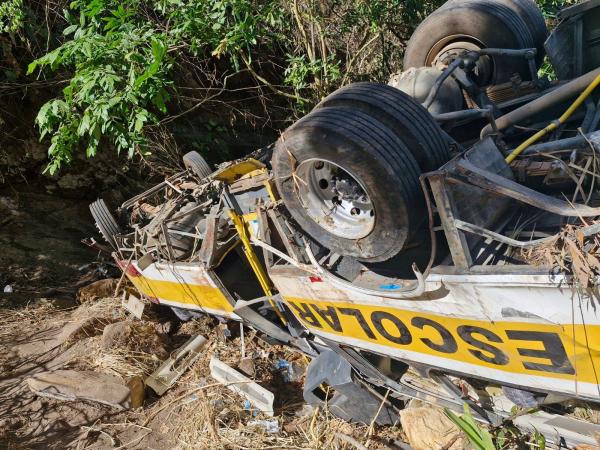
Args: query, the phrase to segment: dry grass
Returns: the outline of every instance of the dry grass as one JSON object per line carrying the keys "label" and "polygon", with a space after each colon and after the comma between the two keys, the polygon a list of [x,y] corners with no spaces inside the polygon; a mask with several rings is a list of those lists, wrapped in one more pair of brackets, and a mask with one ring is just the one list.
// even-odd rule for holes
{"label": "dry grass", "polygon": [[[398,438],[398,431],[390,428],[379,430],[369,436],[367,426],[351,425],[330,415],[326,409],[311,410],[304,407],[302,400],[302,380],[285,383],[274,367],[279,358],[305,364],[304,358],[284,347],[271,346],[257,339],[253,331],[246,329],[245,342],[246,352],[255,361],[255,380],[276,394],[276,417],[270,418],[244,407],[244,399],[210,378],[209,363],[211,356],[216,355],[223,361],[235,367],[240,360],[240,337],[225,339],[212,319],[208,318],[187,322],[170,338],[157,337],[156,317],[149,316],[140,321],[127,320],[133,331],[119,346],[107,349],[102,347],[101,331],[105,325],[126,319],[118,299],[101,299],[70,310],[58,310],[47,303],[18,310],[0,310],[0,335],[8,344],[27,325],[32,332],[92,318],[94,326],[90,330],[90,335],[79,335],[86,350],[69,363],[69,367],[113,374],[126,379],[150,374],[168,354],[180,345],[191,335],[204,334],[209,340],[201,356],[176,384],[162,397],[158,398],[150,393],[142,409],[126,412],[105,422],[94,422],[92,429],[99,430],[96,445],[101,449],[108,436],[123,448],[186,449],[362,449],[367,442],[370,449],[389,448],[385,443],[392,437]],[[260,424],[260,420],[276,420],[279,431],[270,435]],[[90,444],[91,435],[81,428],[85,446]],[[75,339],[63,344],[64,348],[78,344]]]}
{"label": "dry grass", "polygon": [[61,323],[68,319],[71,313],[71,309],[62,310],[57,308],[50,302],[41,301],[34,304],[29,304],[24,307],[17,309],[0,309],[0,340],[3,342],[12,341],[14,337],[23,334],[23,330],[33,331],[37,330]]}
{"label": "dry grass", "polygon": [[[211,356],[217,354],[219,358],[234,366],[240,360],[240,345],[239,338],[227,341],[217,338],[214,332],[204,334],[210,338],[203,354],[172,391],[145,411],[146,425],[175,437],[177,449],[316,449],[320,450],[357,448],[346,440],[364,444],[368,440],[366,426],[354,425],[333,417],[325,410],[306,411],[301,400],[302,381],[287,384],[278,390],[274,390],[273,367],[277,359],[297,360],[299,356],[282,347],[269,346],[252,338],[252,333],[246,338],[246,351],[250,354],[261,355],[254,358],[256,369],[256,381],[276,392],[277,415],[273,418],[245,409],[243,399],[210,378],[208,366]],[[280,431],[269,435],[262,426],[251,424],[263,420],[276,420]],[[206,323],[201,320],[185,323],[185,330],[206,328]],[[376,440],[372,439],[370,448],[389,448]]]}
{"label": "dry grass", "polygon": [[600,408],[596,405],[583,402],[577,402],[570,413],[570,415],[578,419],[595,424],[600,424]]}
{"label": "dry grass", "polygon": [[106,350],[102,349],[99,343],[93,349],[91,355],[85,359],[90,368],[97,371],[120,376],[125,379],[137,376],[146,376],[153,372],[160,364],[163,361],[154,354],[121,348]]}
{"label": "dry grass", "polygon": [[[590,236],[585,236],[582,232],[582,226],[566,225],[554,239],[545,244],[523,251],[523,256],[527,262],[534,265],[554,267],[567,275],[571,275],[577,288],[591,291],[598,299],[596,281],[600,273],[600,241],[595,233]],[[596,225],[595,221],[586,225]]]}
{"label": "dry grass", "polygon": [[[156,416],[168,432],[175,436],[177,448],[184,449],[269,449],[334,449],[357,448],[339,439],[339,435],[348,436],[352,439],[364,443],[367,439],[367,426],[351,425],[330,415],[327,410],[316,409],[307,416],[282,415],[270,418],[259,415],[255,416],[252,412],[244,409],[242,400],[223,386],[208,385],[205,389],[189,389],[185,391],[184,398],[164,409]],[[253,423],[262,420],[277,421],[279,432],[270,434],[261,426]],[[156,405],[148,414],[162,406]]]}

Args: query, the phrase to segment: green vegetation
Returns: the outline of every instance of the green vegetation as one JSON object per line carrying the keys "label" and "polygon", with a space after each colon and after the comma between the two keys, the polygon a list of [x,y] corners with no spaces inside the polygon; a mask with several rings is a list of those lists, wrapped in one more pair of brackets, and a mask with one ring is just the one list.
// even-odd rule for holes
{"label": "green vegetation", "polygon": [[[0,40],[4,34],[13,42],[19,60],[29,59],[29,80],[67,79],[67,84],[59,95],[40,107],[36,122],[42,138],[50,140],[48,173],[54,174],[80,150],[91,158],[100,148],[111,147],[130,156],[150,154],[156,148],[150,140],[153,135],[164,136],[165,124],[192,112],[219,110],[224,123],[246,120],[256,125],[278,127],[301,114],[334,89],[349,82],[363,79],[387,81],[389,75],[400,69],[404,46],[417,24],[444,1],[390,0],[334,0],[323,2],[312,0],[159,0],[151,2],[140,0],[52,0],[50,9],[30,0],[7,0],[0,5]],[[540,0],[546,15],[551,18],[560,5],[574,0]],[[8,80],[22,75],[17,68],[0,68]]]}
{"label": "green vegetation", "polygon": [[8,0],[1,4],[0,5],[0,33],[15,33],[23,27],[24,23],[24,19],[23,0]]}
{"label": "green vegetation", "polygon": [[471,445],[477,450],[497,450],[517,448],[527,448],[543,450],[547,447],[545,437],[536,431],[532,436],[524,435],[521,431],[511,424],[509,419],[499,427],[494,428],[490,430],[475,421],[467,404],[464,404],[464,413],[460,417],[450,410],[446,408],[445,413],[448,418],[463,432]]}
{"label": "green vegetation", "polygon": [[[37,122],[42,138],[50,138],[48,171],[53,174],[64,164],[70,162],[78,149],[85,149],[86,156],[94,156],[101,146],[108,144],[120,152],[126,151],[131,155],[148,152],[147,130],[180,113],[180,100],[189,98],[189,86],[180,81],[191,73],[195,79],[193,86],[201,85],[206,95],[191,98],[195,103],[212,102],[232,91],[254,89],[266,104],[264,117],[270,116],[269,104],[278,104],[283,110],[300,113],[341,84],[358,79],[386,79],[390,72],[398,69],[404,44],[417,23],[442,1],[386,0],[350,2],[339,0],[323,3],[310,0],[241,0],[225,1],[203,0],[162,0],[155,2],[136,0],[74,0],[65,11],[63,35],[56,48],[35,59],[29,66],[28,75],[51,76],[52,72],[66,74],[70,80],[61,96],[45,104],[39,111]],[[12,21],[4,26],[6,31],[18,34],[19,23]],[[8,7],[19,9],[22,0],[11,0]]]}
{"label": "green vegetation", "polygon": [[556,13],[561,9],[567,6],[575,4],[579,2],[579,0],[537,0],[536,2],[543,11],[544,15],[547,19],[553,19],[556,17]]}

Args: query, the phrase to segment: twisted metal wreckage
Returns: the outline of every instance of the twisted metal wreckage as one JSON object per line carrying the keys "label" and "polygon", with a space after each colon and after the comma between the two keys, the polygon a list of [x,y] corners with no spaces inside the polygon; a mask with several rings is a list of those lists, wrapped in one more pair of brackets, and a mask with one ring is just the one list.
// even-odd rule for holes
{"label": "twisted metal wreckage", "polygon": [[[114,249],[113,255],[144,298],[169,306],[184,320],[200,312],[238,321],[263,333],[270,340],[293,347],[311,357],[303,394],[310,404],[327,403],[330,410],[344,419],[391,424],[408,399],[419,399],[461,411],[466,402],[478,420],[496,425],[511,415],[513,405],[536,410],[513,418],[519,428],[541,432],[554,447],[594,442],[600,427],[561,414],[560,405],[574,401],[600,404],[600,327],[596,290],[600,261],[595,257],[599,224],[600,106],[595,88],[600,82],[600,0],[589,0],[561,11],[560,22],[549,37],[540,12],[531,0],[451,0],[423,21],[408,43],[404,71],[386,84],[358,83],[343,87],[323,100],[313,111],[286,130],[278,141],[245,159],[221,165],[215,172],[195,151],[183,157],[187,169],[121,205],[115,219],[101,199],[90,206],[99,230]],[[546,54],[559,80],[550,81],[537,76]],[[333,394],[326,400],[319,387],[325,383]]]}

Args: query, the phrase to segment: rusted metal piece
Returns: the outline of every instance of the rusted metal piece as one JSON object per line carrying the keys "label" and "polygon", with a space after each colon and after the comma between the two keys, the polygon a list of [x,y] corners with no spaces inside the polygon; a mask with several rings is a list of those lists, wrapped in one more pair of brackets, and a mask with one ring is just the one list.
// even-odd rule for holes
{"label": "rusted metal piece", "polygon": [[212,215],[207,217],[206,229],[198,256],[199,260],[203,262],[208,267],[213,267],[215,258],[214,258],[218,243],[218,239],[217,232],[218,228],[217,224],[219,219],[217,216]]}
{"label": "rusted metal piece", "polygon": [[489,110],[487,109],[474,108],[470,109],[445,113],[432,115],[437,122],[449,122],[457,120],[467,120],[472,119],[487,118],[489,115]]}
{"label": "rusted metal piece", "polygon": [[96,251],[109,255],[111,254],[113,250],[109,247],[105,245],[101,244],[100,244],[93,238],[85,238],[80,241],[80,243]]}
{"label": "rusted metal piece", "polygon": [[465,179],[455,178],[459,181],[465,181],[493,193],[505,196],[521,202],[552,213],[567,217],[594,217],[600,215],[600,208],[593,208],[586,205],[575,204],[560,200],[552,196],[546,195],[521,185],[513,181],[491,172],[477,167],[468,161],[464,159],[458,162],[457,167],[459,173]]}
{"label": "rusted metal piece", "polygon": [[163,182],[157,185],[142,193],[137,195],[130,199],[124,202],[121,206],[122,210],[123,209],[133,206],[136,203],[158,192],[167,186],[167,181],[171,182],[176,179],[181,177],[187,172],[180,172],[168,178]]}
{"label": "rusted metal piece", "polygon": [[250,190],[252,189],[261,188],[268,179],[270,175],[265,168],[262,173],[252,177],[240,179],[236,181],[229,186],[229,191],[233,194]]}
{"label": "rusted metal piece", "polygon": [[165,244],[168,252],[169,257],[171,261],[174,261],[175,259],[174,253],[169,234],[169,231],[165,222],[161,222],[161,228],[163,236],[165,240]]}
{"label": "rusted metal piece", "polygon": [[273,209],[267,210],[267,215],[280,237],[285,249],[292,258],[298,261],[303,261],[302,253],[302,249],[296,242],[290,230],[286,226],[282,218],[280,213]]}
{"label": "rusted metal piece", "polygon": [[473,263],[465,236],[456,226],[454,213],[455,207],[452,195],[447,188],[446,181],[446,175],[442,172],[435,172],[427,175],[427,179],[430,185],[437,209],[448,243],[454,264],[461,270],[467,271]]}
{"label": "rusted metal piece", "polygon": [[562,20],[562,19],[566,19],[585,12],[600,6],[600,0],[588,0],[590,1],[585,1],[578,4],[573,5],[560,10],[558,13],[558,18]]}
{"label": "rusted metal piece", "polygon": [[516,240],[484,228],[456,219],[454,223],[457,229],[468,232],[506,244],[514,247],[523,248],[530,248],[551,242],[556,240],[556,236],[552,236],[540,239],[528,241],[522,241]]}

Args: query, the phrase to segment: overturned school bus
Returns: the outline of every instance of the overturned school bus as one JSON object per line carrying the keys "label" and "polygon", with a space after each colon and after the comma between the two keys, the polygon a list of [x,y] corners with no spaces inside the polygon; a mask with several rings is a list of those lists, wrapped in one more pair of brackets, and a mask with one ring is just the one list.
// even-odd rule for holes
{"label": "overturned school bus", "polygon": [[[200,312],[244,322],[272,340],[294,347],[313,358],[306,376],[304,396],[313,405],[328,401],[329,409],[345,419],[392,423],[405,402],[414,398],[459,410],[467,402],[477,419],[497,425],[510,416],[513,406],[536,410],[513,418],[518,427],[541,432],[554,447],[594,442],[600,427],[563,414],[576,401],[600,405],[600,317],[598,307],[600,187],[600,104],[596,88],[600,83],[600,1],[590,0],[561,11],[560,22],[549,37],[540,12],[531,0],[451,0],[423,21],[407,45],[404,72],[391,78],[390,85],[358,83],[345,86],[324,99],[313,111],[286,130],[275,144],[259,150],[246,159],[225,164],[213,171],[195,151],[184,156],[186,170],[122,204],[115,219],[101,199],[89,207],[100,230],[129,279],[146,299],[172,307],[183,320]],[[558,78],[552,82],[537,75],[546,54]],[[325,399],[319,386],[329,385],[333,394]]]}

